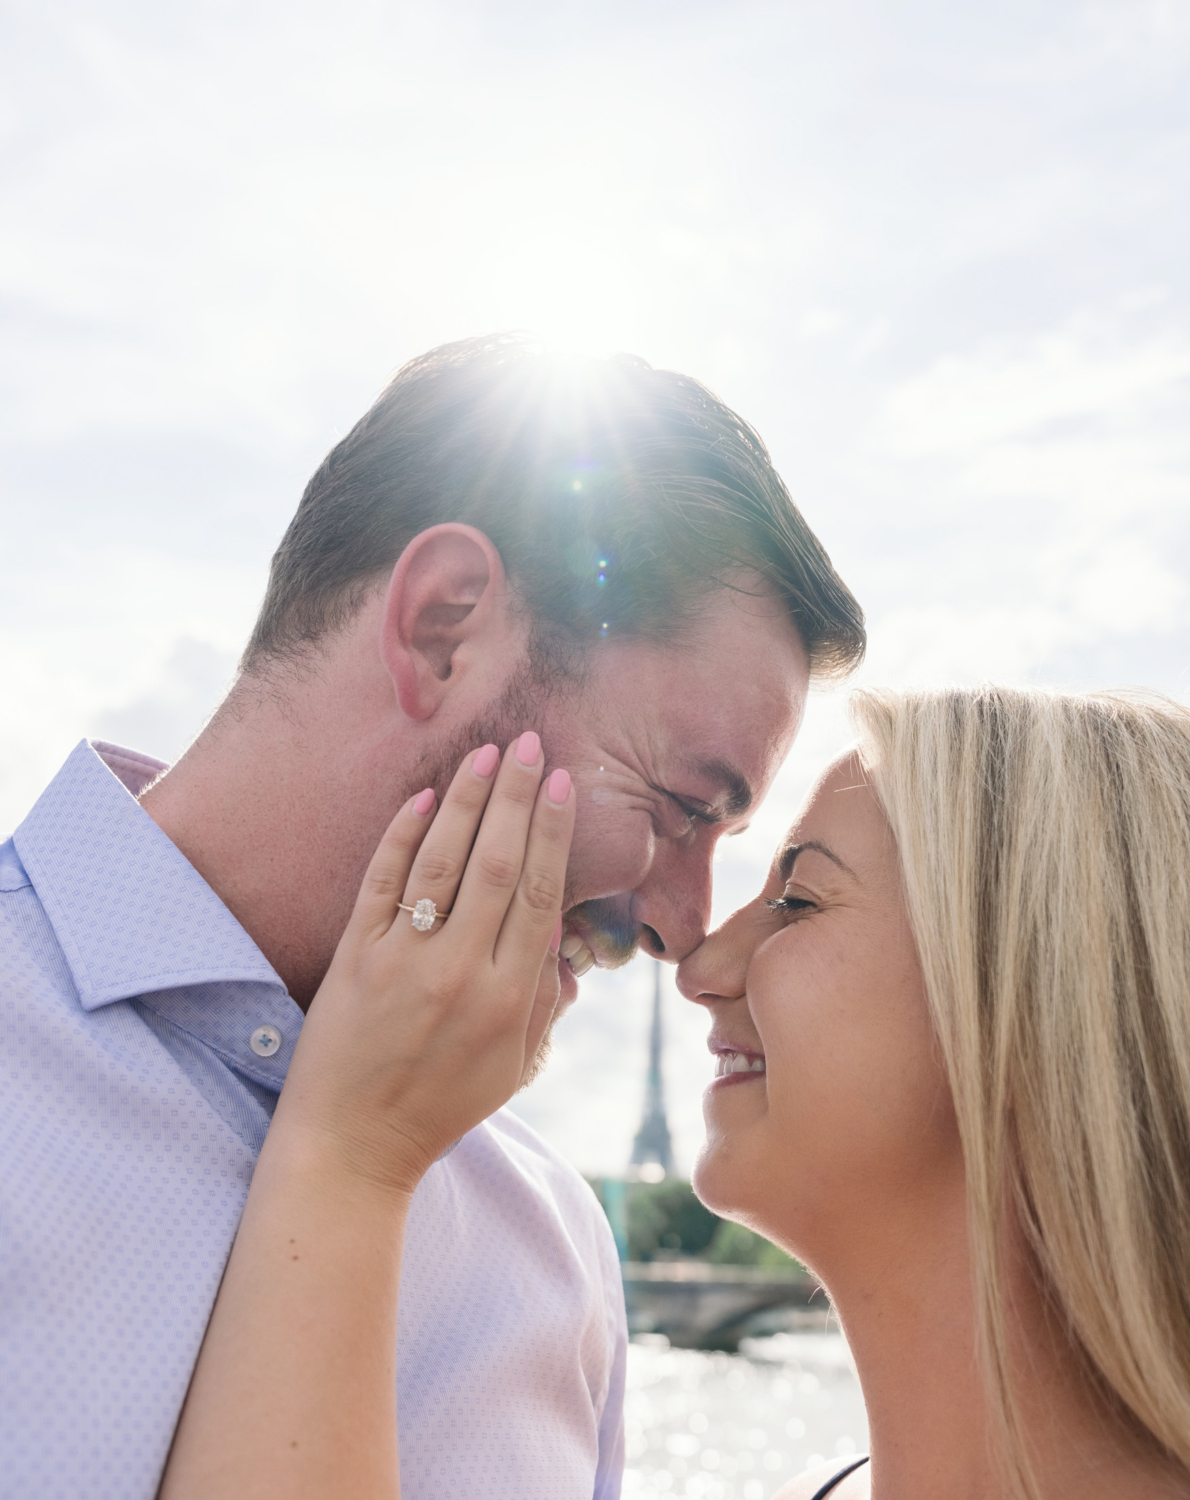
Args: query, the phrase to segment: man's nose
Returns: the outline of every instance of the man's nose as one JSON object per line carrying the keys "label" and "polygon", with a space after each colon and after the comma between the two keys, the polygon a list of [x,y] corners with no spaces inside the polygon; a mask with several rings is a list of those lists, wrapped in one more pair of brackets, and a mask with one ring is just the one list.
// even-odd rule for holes
{"label": "man's nose", "polygon": [[642,928],[641,943],[654,957],[670,962],[678,963],[702,943],[710,919],[712,877],[711,872],[712,842],[683,847],[666,844],[660,845],[645,880],[634,890],[631,915]]}

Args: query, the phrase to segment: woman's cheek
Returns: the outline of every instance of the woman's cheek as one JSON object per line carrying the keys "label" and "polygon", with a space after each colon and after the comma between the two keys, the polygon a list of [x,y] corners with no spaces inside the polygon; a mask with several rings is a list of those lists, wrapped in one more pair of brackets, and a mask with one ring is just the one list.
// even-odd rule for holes
{"label": "woman's cheek", "polygon": [[775,1057],[785,1057],[792,1049],[793,1038],[804,1028],[804,1019],[799,1019],[807,1000],[806,987],[799,974],[799,957],[789,929],[773,934],[759,933],[747,966],[746,989],[750,1014],[767,1056],[771,1050]]}
{"label": "woman's cheek", "polygon": [[805,1151],[846,1126],[850,1116],[864,1108],[862,1099],[853,1098],[856,1080],[855,1043],[846,999],[836,988],[812,946],[813,934],[795,924],[764,942],[755,953],[747,975],[748,1004],[766,1059],[765,1081],[767,1128],[775,1151]]}

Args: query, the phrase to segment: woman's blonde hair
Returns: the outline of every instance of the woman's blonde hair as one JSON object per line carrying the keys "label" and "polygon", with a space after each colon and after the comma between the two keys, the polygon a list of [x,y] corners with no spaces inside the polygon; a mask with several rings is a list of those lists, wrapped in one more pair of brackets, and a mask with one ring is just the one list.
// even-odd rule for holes
{"label": "woman's blonde hair", "polygon": [[1009,1371],[1002,1234],[1005,1212],[1014,1210],[1028,1238],[1045,1293],[1104,1399],[1190,1469],[1190,710],[1155,695],[1115,692],[1080,695],[987,687],[913,692],[862,690],[852,700],[862,759],[897,840],[907,901],[939,1044],[952,1090],[965,1159],[981,1356],[1018,1485],[1034,1489]]}

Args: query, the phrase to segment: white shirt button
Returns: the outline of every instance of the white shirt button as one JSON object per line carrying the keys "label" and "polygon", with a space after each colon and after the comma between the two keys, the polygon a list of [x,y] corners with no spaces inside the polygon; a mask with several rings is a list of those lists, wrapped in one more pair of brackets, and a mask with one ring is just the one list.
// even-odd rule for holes
{"label": "white shirt button", "polygon": [[279,1050],[283,1041],[282,1033],[273,1025],[263,1025],[253,1032],[250,1038],[250,1046],[254,1053],[262,1057],[271,1057]]}

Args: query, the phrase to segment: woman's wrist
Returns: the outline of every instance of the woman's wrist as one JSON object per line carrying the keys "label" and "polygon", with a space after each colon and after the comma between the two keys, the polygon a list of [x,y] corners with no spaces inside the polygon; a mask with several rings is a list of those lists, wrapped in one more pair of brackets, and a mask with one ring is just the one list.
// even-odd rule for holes
{"label": "woman's wrist", "polygon": [[262,1190],[278,1190],[333,1207],[339,1212],[402,1223],[425,1166],[400,1148],[400,1142],[365,1141],[342,1131],[297,1120],[279,1108],[278,1115],[268,1133],[254,1174],[253,1187],[258,1196]]}

